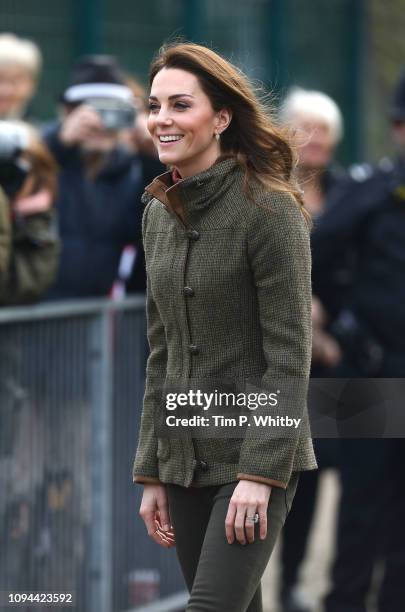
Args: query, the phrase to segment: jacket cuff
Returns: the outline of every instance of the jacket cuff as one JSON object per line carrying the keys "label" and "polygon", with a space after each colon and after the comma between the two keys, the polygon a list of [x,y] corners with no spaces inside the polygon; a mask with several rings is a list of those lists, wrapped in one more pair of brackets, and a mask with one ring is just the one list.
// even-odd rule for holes
{"label": "jacket cuff", "polygon": [[248,480],[257,482],[271,486],[278,487],[283,489],[287,489],[287,483],[277,480],[260,476],[253,475],[242,473],[237,473],[237,480]]}
{"label": "jacket cuff", "polygon": [[162,484],[159,478],[147,476],[139,475],[134,475],[133,479],[133,483],[146,484]]}

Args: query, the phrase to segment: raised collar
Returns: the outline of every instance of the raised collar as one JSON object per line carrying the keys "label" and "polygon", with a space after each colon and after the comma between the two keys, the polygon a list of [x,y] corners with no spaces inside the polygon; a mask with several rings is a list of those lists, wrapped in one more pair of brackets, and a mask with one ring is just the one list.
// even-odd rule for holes
{"label": "raised collar", "polygon": [[196,175],[179,181],[173,184],[171,170],[158,176],[146,187],[145,191],[157,199],[171,212],[177,215],[183,223],[187,225],[194,211],[200,210],[219,198],[228,186],[227,178],[239,164],[238,160],[233,156],[221,157],[208,169]]}

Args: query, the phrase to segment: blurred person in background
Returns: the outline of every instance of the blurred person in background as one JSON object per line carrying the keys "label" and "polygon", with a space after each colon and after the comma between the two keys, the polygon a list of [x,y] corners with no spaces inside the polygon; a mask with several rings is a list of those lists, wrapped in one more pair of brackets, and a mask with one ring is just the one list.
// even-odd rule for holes
{"label": "blurred person in background", "polygon": [[147,156],[158,158],[158,153],[147,127],[147,122],[148,116],[146,90],[134,76],[127,76],[126,80],[126,84],[131,90],[133,94],[136,111],[136,116],[134,124],[130,129],[123,131],[122,136],[122,143],[135,153],[141,153]]}
{"label": "blurred person in background", "polygon": [[62,97],[62,118],[46,128],[42,135],[60,165],[59,192],[56,204],[62,247],[61,260],[56,280],[48,294],[48,299],[61,299],[108,295],[117,282],[131,284],[131,290],[144,290],[145,278],[141,238],[142,194],[144,188],[161,169],[161,165],[154,158],[130,151],[120,143],[121,133],[134,125],[135,109],[132,91],[125,85],[125,78],[114,58],[107,56],[90,56],[80,60]]}
{"label": "blurred person in background", "polygon": [[[323,92],[306,90],[296,87],[290,91],[283,103],[280,112],[282,122],[291,129],[294,134],[298,155],[297,173],[300,184],[304,191],[304,202],[315,223],[324,212],[328,204],[328,199],[346,174],[334,161],[335,150],[343,135],[343,120],[340,110],[335,102]],[[298,587],[298,573],[304,558],[314,512],[321,470],[336,466],[336,445],[334,440],[316,439],[314,443],[319,470],[303,473],[298,486],[294,504],[283,529],[281,561],[282,565],[282,578],[280,588],[280,597],[283,612],[306,612],[310,610],[310,603]],[[330,318],[318,297],[314,295],[312,304],[313,338],[311,375],[315,377],[328,375],[331,367],[336,365],[341,359],[341,351],[339,345],[328,329]],[[335,274],[329,285],[330,292],[335,296],[339,295],[340,287]]]}
{"label": "blurred person in background", "polygon": [[[343,120],[340,110],[335,101],[322,92],[305,90],[295,86],[286,97],[281,108],[281,118],[283,123],[291,129],[294,134],[298,155],[297,173],[299,182],[304,192],[304,200],[307,209],[310,213],[315,225],[326,209],[329,201],[345,176],[345,172],[336,162],[334,158],[337,147],[343,136]],[[312,376],[321,376],[324,370],[336,365],[342,356],[339,345],[327,329],[335,310],[330,308],[330,303],[339,299],[339,295],[343,292],[347,276],[347,266],[344,258],[330,270],[330,278],[327,288],[332,298],[326,300],[326,309],[323,302],[327,294],[324,281],[321,301],[318,296],[313,296],[313,335]]]}
{"label": "blurred person in background", "polygon": [[26,121],[33,122],[30,116],[29,104],[35,93],[42,65],[41,53],[37,45],[31,41],[23,39],[9,33],[0,34],[0,119],[22,119]]}
{"label": "blurred person in background", "polygon": [[52,281],[56,271],[58,255],[58,241],[55,233],[53,203],[56,195],[57,177],[57,166],[51,155],[39,138],[38,134],[29,125],[18,122],[0,122],[0,304],[16,305],[34,302],[42,295]]}
{"label": "blurred person in background", "polygon": [[[8,122],[0,121],[0,306],[11,306],[29,304],[39,300],[52,282],[57,269],[59,245],[55,229],[53,203],[56,195],[57,177],[56,163],[32,127],[20,122]],[[14,394],[14,367],[19,348],[0,341],[0,405],[3,417],[7,405],[11,402],[10,395]],[[8,429],[2,426],[6,422],[1,417],[0,430],[0,442],[7,441],[2,435]]]}
{"label": "blurred person in background", "polygon": [[[58,242],[55,230],[53,204],[57,187],[56,163],[32,127],[21,122],[0,121],[0,307],[32,304],[41,297],[52,281],[57,268],[58,252]],[[26,442],[32,439],[34,411],[26,411],[27,388],[21,378],[25,363],[31,359],[31,348],[26,335],[21,329],[15,334],[12,326],[2,325],[0,329],[0,479],[2,491],[0,498],[0,549],[9,552],[0,556],[0,575],[10,588],[22,589],[28,587],[23,582],[27,568],[27,551],[32,543],[31,510],[29,503],[21,491],[23,477],[16,478],[16,474],[24,475],[28,464],[32,461],[32,446]]]}
{"label": "blurred person in background", "polygon": [[[328,275],[330,267],[349,246],[355,255],[353,281],[345,294],[333,326],[343,350],[343,359],[334,372],[335,377],[352,378],[403,378],[405,370],[405,71],[397,86],[390,111],[392,135],[397,147],[397,157],[392,161],[385,159],[374,168],[369,167],[347,179],[335,194],[312,236],[314,256],[313,278],[315,290],[322,288],[323,279]],[[402,612],[405,604],[405,487],[405,443],[403,439],[378,438],[340,439],[339,463],[342,487],[338,524],[336,555],[332,576],[332,585],[325,602],[325,612],[365,612],[377,560],[384,561],[384,570],[379,584],[377,612]]]}
{"label": "blurred person in background", "polygon": [[297,87],[293,87],[282,103],[280,115],[283,123],[293,131],[299,155],[299,163],[297,169],[299,181],[304,191],[305,206],[315,220],[324,211],[327,196],[343,175],[343,171],[334,160],[335,151],[343,136],[343,120],[340,110],[335,101],[323,92],[307,90]]}

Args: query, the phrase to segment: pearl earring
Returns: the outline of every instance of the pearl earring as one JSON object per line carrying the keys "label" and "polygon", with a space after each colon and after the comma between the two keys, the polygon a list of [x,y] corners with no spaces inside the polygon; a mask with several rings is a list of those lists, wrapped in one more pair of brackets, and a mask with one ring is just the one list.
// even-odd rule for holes
{"label": "pearl earring", "polygon": [[220,133],[215,133],[215,137],[218,142],[220,139]]}

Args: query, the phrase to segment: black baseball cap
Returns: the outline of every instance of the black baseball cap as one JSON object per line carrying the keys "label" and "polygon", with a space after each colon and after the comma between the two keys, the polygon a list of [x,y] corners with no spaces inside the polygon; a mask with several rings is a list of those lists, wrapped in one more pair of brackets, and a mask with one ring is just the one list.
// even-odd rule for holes
{"label": "black baseball cap", "polygon": [[63,103],[72,105],[79,104],[88,98],[94,98],[98,97],[107,98],[113,98],[128,101],[132,100],[133,96],[132,91],[126,85],[125,77],[115,58],[108,55],[92,55],[85,56],[79,60],[74,69],[68,86],[63,93],[60,98]]}

